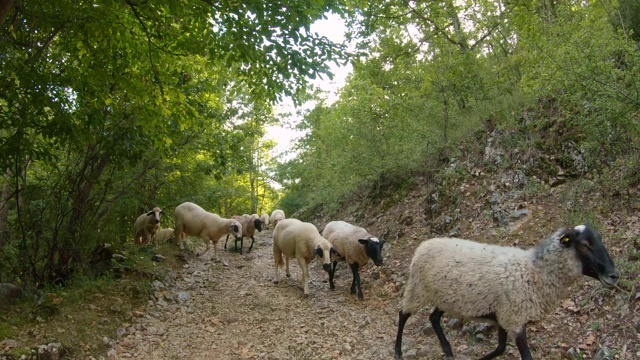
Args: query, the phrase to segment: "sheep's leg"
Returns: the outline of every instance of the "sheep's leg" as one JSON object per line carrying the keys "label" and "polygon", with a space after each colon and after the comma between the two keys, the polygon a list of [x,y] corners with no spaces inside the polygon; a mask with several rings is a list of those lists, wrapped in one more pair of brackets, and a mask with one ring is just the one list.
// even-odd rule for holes
{"label": "sheep's leg", "polygon": [[500,326],[498,328],[498,345],[496,349],[492,352],[481,358],[480,360],[489,360],[494,358],[504,353],[506,349],[507,337],[507,333],[505,329]]}
{"label": "sheep's leg", "polygon": [[433,328],[436,334],[441,345],[443,351],[446,357],[452,359],[454,358],[450,345],[442,329],[440,321],[442,316],[444,312],[436,307],[429,317]]}
{"label": "sheep's leg", "polygon": [[335,260],[334,259],[332,269],[329,273],[329,281],[330,289],[334,290],[335,288],[334,280],[335,270],[337,265],[337,261]]}
{"label": "sheep's leg", "polygon": [[255,237],[251,236],[252,242],[247,252],[250,252],[252,249],[254,242],[254,238]]}
{"label": "sheep's leg", "polygon": [[[239,239],[235,238],[234,243],[234,248],[235,252],[238,252],[238,240]],[[239,253],[242,254],[242,244],[241,244]]]}
{"label": "sheep's leg", "polygon": [[[219,260],[218,255],[217,245],[217,242],[215,242],[213,243],[214,253],[214,257],[216,262],[220,261]],[[207,247],[207,252],[209,249],[209,245]],[[209,242],[207,243],[209,244]]]}
{"label": "sheep's leg", "polygon": [[279,283],[279,265],[281,264],[282,260],[282,256],[281,251],[274,246],[273,250],[275,267],[275,276],[274,283]]}
{"label": "sheep's leg", "polygon": [[521,356],[522,360],[532,360],[532,356],[528,347],[526,335],[526,326],[527,325],[523,326],[521,331],[516,335],[515,340],[516,344]]}
{"label": "sheep's leg", "polygon": [[289,268],[289,258],[285,256],[286,270],[286,276],[289,277],[291,276]]}
{"label": "sheep's leg", "polygon": [[[239,252],[241,256],[243,252],[243,238],[245,237],[241,237],[239,240],[240,242],[240,250]],[[236,241],[237,243],[238,239],[236,239]]]}
{"label": "sheep's leg", "polygon": [[406,323],[408,319],[411,315],[411,313],[406,313],[406,314],[401,310],[399,313],[398,329],[397,334],[395,346],[395,354],[397,358],[401,359],[402,357],[402,342],[403,330]]}
{"label": "sheep's leg", "polygon": [[357,287],[358,297],[360,300],[364,300],[363,295],[363,293],[361,287],[361,283],[358,268],[359,270],[359,265],[356,261],[354,263],[350,265],[352,270],[353,276],[353,280],[351,289],[351,293],[354,294],[356,293],[355,288],[356,285]]}
{"label": "sheep's leg", "polygon": [[301,257],[297,259],[299,265],[302,270],[302,279],[301,281],[303,289],[303,293],[305,297],[308,296],[309,292],[308,282],[309,280],[309,274],[307,264],[305,259]]}
{"label": "sheep's leg", "polygon": [[229,234],[227,234],[224,247],[225,251],[227,248],[227,243],[229,238]]}

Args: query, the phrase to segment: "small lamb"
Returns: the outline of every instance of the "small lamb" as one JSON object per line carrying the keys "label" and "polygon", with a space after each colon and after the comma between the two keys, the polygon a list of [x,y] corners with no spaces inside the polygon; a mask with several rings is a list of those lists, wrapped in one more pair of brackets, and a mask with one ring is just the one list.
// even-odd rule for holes
{"label": "small lamb", "polygon": [[343,256],[342,258],[333,260],[333,265],[332,269],[329,273],[329,283],[332,290],[336,288],[333,281],[338,260],[345,261],[348,263],[352,271],[353,277],[351,288],[351,293],[356,295],[356,285],[359,300],[364,300],[361,285],[359,273],[359,268],[364,266],[372,260],[377,267],[383,265],[383,260],[381,252],[385,242],[370,234],[365,228],[355,226],[343,221],[332,221],[327,224],[323,231],[322,236],[331,242],[337,252]]}
{"label": "small lamb", "polygon": [[159,244],[162,243],[171,241],[174,237],[174,229],[170,228],[164,228],[157,232],[155,236],[155,243]]}
{"label": "small lamb", "polygon": [[439,238],[423,241],[416,250],[410,266],[410,274],[401,304],[395,348],[395,355],[401,359],[402,333],[408,318],[428,304],[434,307],[430,319],[443,351],[448,358],[453,358],[453,353],[440,324],[441,317],[446,312],[459,317],[494,323],[498,326],[498,347],[481,359],[488,360],[505,353],[508,335],[514,338],[516,345],[523,360],[533,360],[526,339],[526,324],[540,320],[558,306],[559,300],[567,295],[568,289],[580,275],[586,275],[599,280],[605,287],[613,287],[617,282],[620,275],[603,244],[599,233],[586,224],[562,229],[529,250],[485,244],[455,238]]}

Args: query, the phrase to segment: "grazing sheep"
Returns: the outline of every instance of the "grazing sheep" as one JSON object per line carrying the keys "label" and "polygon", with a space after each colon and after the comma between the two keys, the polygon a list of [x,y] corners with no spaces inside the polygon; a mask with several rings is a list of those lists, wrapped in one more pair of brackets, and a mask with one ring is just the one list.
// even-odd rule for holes
{"label": "grazing sheep", "polygon": [[303,273],[301,281],[303,289],[304,297],[308,296],[309,291],[308,286],[309,275],[308,270],[308,265],[315,257],[319,258],[325,271],[330,272],[331,256],[337,253],[329,241],[323,238],[313,224],[300,221],[296,219],[287,219],[279,221],[273,232],[273,250],[275,265],[275,283],[279,283],[279,268],[285,266],[286,260],[286,276],[290,278],[289,261],[290,258],[296,258]]}
{"label": "grazing sheep", "polygon": [[[322,236],[330,242],[339,254],[344,257],[339,259],[347,262],[351,268],[353,276],[351,288],[351,293],[356,295],[356,285],[359,300],[364,300],[359,273],[359,268],[365,265],[372,259],[376,266],[381,266],[383,262],[381,251],[385,241],[379,239],[367,232],[364,228],[355,226],[343,221],[332,221],[327,224],[323,231]],[[334,258],[332,270],[329,273],[329,282],[331,290],[336,288],[333,281],[338,260]]]}
{"label": "grazing sheep", "polygon": [[159,207],[155,207],[155,208],[147,213],[140,215],[136,220],[134,224],[134,241],[139,245],[146,244],[150,242],[157,231],[159,230],[161,216],[165,214]]}
{"label": "grazing sheep", "polygon": [[160,243],[168,242],[172,240],[174,237],[174,233],[175,235],[174,229],[170,228],[164,228],[166,229],[162,229],[156,233],[155,238],[155,242],[159,244]]}
{"label": "grazing sheep", "polygon": [[238,239],[242,238],[242,226],[237,220],[223,218],[218,215],[206,211],[196,204],[189,202],[185,202],[178,206],[174,212],[176,226],[175,232],[178,243],[181,249],[184,249],[184,239],[186,235],[199,236],[203,239],[206,245],[206,253],[210,248],[210,242],[213,242],[214,246],[215,260],[218,261],[217,244],[220,238],[226,234],[233,234]]}
{"label": "grazing sheep", "polygon": [[270,218],[270,222],[273,226],[275,230],[275,228],[278,222],[285,219],[286,218],[285,215],[284,211],[277,209],[273,211]]}
{"label": "grazing sheep", "polygon": [[[239,253],[242,254],[243,246],[243,238],[247,237],[251,238],[252,242],[247,252],[251,251],[255,240],[254,237],[255,231],[261,232],[263,228],[261,220],[252,216],[235,216],[232,218],[236,220],[241,223],[242,229],[242,238],[236,238],[234,242],[234,249],[238,252],[237,243],[239,240],[241,244]],[[227,247],[227,242],[230,234],[227,234],[225,242],[224,249],[228,248]]]}
{"label": "grazing sheep", "polygon": [[395,350],[396,357],[402,358],[402,332],[408,318],[429,303],[434,307],[430,320],[447,358],[453,358],[453,353],[440,324],[441,316],[446,312],[456,316],[493,323],[498,326],[498,347],[481,359],[488,360],[504,353],[508,336],[514,337],[516,345],[523,360],[532,360],[526,337],[526,324],[540,320],[557,307],[559,300],[567,295],[568,289],[581,274],[598,279],[603,285],[610,287],[616,284],[620,275],[603,244],[599,233],[586,224],[560,230],[531,249],[523,250],[518,248],[484,244],[466,240],[447,238],[432,239],[422,243],[416,250],[410,266],[410,274],[401,304]]}
{"label": "grazing sheep", "polygon": [[263,213],[260,219],[262,222],[265,228],[270,224],[269,217],[270,216],[266,213]]}

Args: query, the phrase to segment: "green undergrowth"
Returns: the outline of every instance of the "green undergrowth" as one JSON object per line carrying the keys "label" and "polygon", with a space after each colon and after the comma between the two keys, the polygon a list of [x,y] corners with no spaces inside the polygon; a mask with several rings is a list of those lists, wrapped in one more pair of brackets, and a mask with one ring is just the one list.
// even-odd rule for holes
{"label": "green undergrowth", "polygon": [[[139,247],[132,245],[123,246],[113,252],[124,255],[125,259],[118,262],[113,261],[113,268],[99,277],[76,277],[64,286],[49,287],[29,293],[15,303],[0,310],[0,343],[4,340],[14,340],[16,344],[5,352],[0,348],[0,355],[8,355],[18,358],[22,355],[27,354],[35,347],[59,341],[63,346],[67,355],[74,358],[80,357],[104,355],[107,350],[102,338],[107,337],[112,339],[116,337],[116,329],[131,323],[136,312],[144,311],[152,289],[151,282],[156,279],[163,279],[166,273],[185,264],[183,256],[176,244],[169,243],[156,246],[147,246]],[[165,260],[161,262],[153,262],[152,257],[157,254],[164,256]]]}

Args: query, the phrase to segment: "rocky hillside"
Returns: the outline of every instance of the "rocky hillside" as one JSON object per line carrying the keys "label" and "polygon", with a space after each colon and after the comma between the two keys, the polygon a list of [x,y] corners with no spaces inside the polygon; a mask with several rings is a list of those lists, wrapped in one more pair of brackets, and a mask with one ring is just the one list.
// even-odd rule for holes
{"label": "rocky hillside", "polygon": [[[614,165],[606,170],[594,171],[587,167],[583,154],[573,145],[555,147],[545,144],[529,147],[530,142],[523,141],[520,147],[512,145],[520,136],[490,128],[478,132],[475,138],[461,146],[457,156],[446,158],[441,164],[442,171],[426,171],[403,181],[403,186],[389,181],[389,187],[380,186],[374,191],[368,190],[367,196],[359,194],[340,212],[334,214],[303,212],[298,216],[307,217],[320,226],[336,218],[359,224],[388,241],[385,266],[381,271],[382,277],[390,279],[399,299],[408,274],[408,267],[414,250],[421,241],[438,236],[452,236],[490,243],[526,248],[549,236],[559,228],[589,222],[602,232],[604,242],[623,277],[615,290],[604,289],[598,282],[585,277],[572,288],[570,297],[558,304],[557,311],[544,322],[531,327],[529,338],[535,351],[534,358],[605,359],[640,359],[640,282],[640,261],[640,188],[637,179],[633,178],[634,169]],[[490,335],[465,333],[463,324],[455,319],[447,319],[450,335],[459,342],[458,352],[464,352],[476,342],[494,341],[495,334]],[[429,323],[424,318],[409,329],[415,333]],[[433,335],[426,335],[416,340],[423,342]],[[543,141],[556,142],[555,136],[550,136]],[[419,343],[414,350],[419,351]]]}

